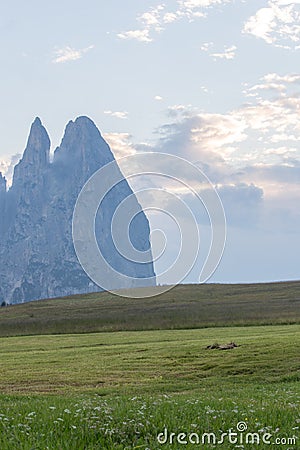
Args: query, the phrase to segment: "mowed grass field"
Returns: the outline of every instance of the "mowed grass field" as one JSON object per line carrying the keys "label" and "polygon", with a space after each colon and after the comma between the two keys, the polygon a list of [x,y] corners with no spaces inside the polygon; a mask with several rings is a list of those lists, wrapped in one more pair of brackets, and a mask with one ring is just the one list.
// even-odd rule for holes
{"label": "mowed grass field", "polygon": [[[110,312],[108,294],[95,294],[82,297],[95,309],[88,313],[92,323],[92,334],[87,325],[77,324],[73,333],[67,333],[76,317],[83,317],[83,309],[78,304],[80,297],[61,299],[2,308],[0,326],[11,321],[9,333],[16,336],[0,338],[0,450],[42,450],[143,449],[214,449],[219,447],[226,449],[299,449],[300,405],[300,336],[299,311],[296,306],[300,296],[299,282],[267,285],[229,286],[181,286],[169,292],[161,305],[156,299],[140,300],[127,299],[119,312],[116,304],[121,304],[122,298],[112,297],[112,307]],[[22,319],[29,321],[27,308],[33,308],[37,334],[20,336]],[[55,322],[56,313],[54,304],[71,319],[66,330],[62,328],[61,318]],[[239,346],[231,350],[207,349],[212,343],[224,344],[233,341]],[[220,444],[221,434],[230,431],[237,433],[238,442],[231,442],[227,435]],[[100,311],[112,319],[108,325],[100,317]],[[185,444],[178,442],[179,433],[185,433]],[[75,306],[74,312],[65,313],[73,301]],[[133,316],[134,306],[139,302],[137,313]],[[195,317],[187,310],[189,304],[193,309]],[[52,334],[57,326],[61,334]],[[147,315],[140,325],[144,310]],[[101,332],[95,332],[94,327],[100,327]],[[245,431],[239,430],[241,422]],[[30,333],[27,327],[23,334]],[[17,324],[14,331],[12,323]],[[214,326],[210,326],[212,317]]]}
{"label": "mowed grass field", "polygon": [[[247,384],[257,382],[272,383],[279,382],[300,381],[300,325],[282,326],[235,327],[182,330],[161,330],[137,332],[113,332],[78,335],[47,335],[6,338],[1,338],[0,359],[0,369],[1,373],[0,386],[1,391],[7,393],[59,393],[96,392],[100,395],[115,393],[176,392],[197,390],[201,386],[217,386],[228,381]],[[225,343],[235,341],[238,347],[231,350],[210,350],[205,347],[215,342]]]}

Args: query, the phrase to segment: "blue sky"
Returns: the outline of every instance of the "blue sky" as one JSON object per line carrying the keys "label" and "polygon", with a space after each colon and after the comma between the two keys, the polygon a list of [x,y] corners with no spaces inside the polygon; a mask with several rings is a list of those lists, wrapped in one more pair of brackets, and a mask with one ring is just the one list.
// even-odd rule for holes
{"label": "blue sky", "polygon": [[[145,150],[168,152],[185,158],[199,165],[217,188],[224,203],[228,225],[227,245],[223,259],[212,280],[217,281],[251,281],[299,279],[300,256],[300,190],[300,1],[278,0],[167,0],[163,2],[136,0],[102,2],[98,0],[49,2],[15,0],[1,3],[0,18],[1,50],[1,110],[0,169],[10,177],[11,163],[15,163],[24,149],[29,127],[35,116],[40,116],[51,137],[53,150],[59,144],[66,123],[79,115],[87,115],[94,120],[117,157]],[[188,280],[196,280],[196,268]]]}

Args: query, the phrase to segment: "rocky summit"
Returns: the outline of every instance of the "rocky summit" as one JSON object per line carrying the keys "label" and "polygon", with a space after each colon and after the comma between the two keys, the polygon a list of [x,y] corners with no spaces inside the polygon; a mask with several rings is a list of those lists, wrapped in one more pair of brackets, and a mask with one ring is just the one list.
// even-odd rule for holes
{"label": "rocky summit", "polygon": [[[0,173],[0,290],[1,300],[10,303],[19,303],[39,299],[70,295],[101,290],[86,274],[79,263],[74,248],[72,237],[72,220],[75,203],[83,186],[95,171],[114,160],[113,154],[94,123],[88,117],[80,117],[68,123],[60,146],[55,151],[50,163],[50,140],[46,130],[38,117],[32,124],[27,144],[21,159],[15,167],[11,188],[7,190],[5,178]],[[152,262],[144,263],[133,262],[121,256],[114,247],[113,239],[107,239],[107,232],[110,228],[113,209],[128,196],[132,195],[132,190],[124,178],[111,192],[109,201],[103,202],[102,209],[96,221],[98,242],[114,269],[127,273],[131,277],[141,279],[140,285],[154,284],[146,279],[155,276]],[[130,229],[130,236],[137,250],[146,251],[150,249],[149,231],[149,222],[139,205],[140,211]],[[111,286],[115,289],[136,287],[136,282],[132,281],[126,286],[121,285]]]}

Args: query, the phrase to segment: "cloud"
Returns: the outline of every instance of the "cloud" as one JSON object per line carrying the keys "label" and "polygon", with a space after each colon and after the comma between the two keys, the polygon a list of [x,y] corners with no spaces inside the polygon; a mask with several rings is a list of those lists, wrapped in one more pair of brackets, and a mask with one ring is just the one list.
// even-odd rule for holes
{"label": "cloud", "polygon": [[270,34],[275,26],[275,18],[274,11],[270,8],[263,8],[258,10],[256,14],[250,18],[245,24],[243,31],[250,34],[263,39],[268,43],[273,43],[273,39]]}
{"label": "cloud", "polygon": [[[247,87],[247,91],[260,91],[261,97],[252,97],[251,101],[225,113],[205,113],[197,111],[189,105],[175,105],[166,110],[170,121],[164,124],[157,130],[158,140],[155,147],[156,151],[174,154],[185,158],[197,164],[218,188],[230,217],[231,224],[250,226],[254,225],[263,229],[272,226],[295,233],[300,225],[300,212],[298,207],[300,200],[300,95],[299,88],[300,74],[280,74],[270,73],[261,78],[256,85]],[[268,88],[272,88],[273,95],[268,99]],[[288,218],[289,223],[284,226],[284,221]]]}
{"label": "cloud", "polygon": [[22,155],[18,153],[16,154],[15,154],[10,157],[5,158],[1,160],[0,161],[0,171],[7,181],[7,186],[10,187],[12,183],[12,180],[14,168],[17,163],[18,163],[22,156]]}
{"label": "cloud", "polygon": [[155,34],[160,33],[165,30],[166,27],[177,21],[185,19],[189,21],[207,17],[207,13],[208,9],[214,6],[227,4],[233,1],[231,0],[177,0],[175,8],[172,10],[166,10],[166,4],[161,4],[155,7],[151,8],[147,11],[137,16],[136,20],[140,25],[140,27],[136,29],[118,33],[117,37],[124,40],[129,39],[134,39],[146,43],[153,41]]}
{"label": "cloud", "polygon": [[175,121],[159,128],[158,132],[160,136],[160,143],[162,147],[169,147],[169,151],[188,158],[194,161],[198,161],[198,157],[204,156],[204,160],[210,162],[216,169],[219,164],[224,164],[228,156],[230,160],[232,152],[236,150],[235,146],[248,138],[245,132],[248,126],[246,122],[240,117],[233,113],[222,114],[214,113],[200,113],[189,105],[175,105],[167,109],[167,115]]}
{"label": "cloud", "polygon": [[126,111],[116,111],[106,110],[105,109],[104,114],[121,119],[127,119],[128,117],[128,112]]}
{"label": "cloud", "polygon": [[175,117],[179,116],[181,117],[185,116],[187,117],[191,115],[192,109],[192,105],[186,105],[176,104],[178,105],[173,105],[168,107],[167,113],[169,117]]}
{"label": "cloud", "polygon": [[138,20],[144,24],[147,27],[156,29],[156,31],[160,31],[160,23],[161,15],[164,10],[165,6],[163,5],[159,5],[155,8],[153,8],[149,11],[142,14],[138,17]]}
{"label": "cloud", "polygon": [[163,99],[163,97],[162,97],[158,95],[157,95],[153,98],[158,101],[164,100]]}
{"label": "cloud", "polygon": [[205,42],[207,43],[203,43],[200,48],[200,50],[205,51],[203,52],[208,52],[213,46],[214,45],[213,42]]}
{"label": "cloud", "polygon": [[103,137],[108,143],[116,159],[136,153],[136,150],[134,146],[131,141],[131,135],[127,133],[103,133]]}
{"label": "cloud", "polygon": [[205,86],[200,86],[200,89],[205,93],[209,93],[209,89]]}
{"label": "cloud", "polygon": [[209,53],[209,56],[216,60],[217,59],[224,59],[229,60],[233,59],[236,55],[236,51],[237,47],[234,45],[229,46],[225,46],[223,51],[213,51],[214,47],[214,43],[212,42],[206,42],[208,43],[203,43],[200,47],[201,51]]}
{"label": "cloud", "polygon": [[[300,74],[287,74],[283,75],[272,73],[264,75],[255,86],[246,86],[245,95],[259,92],[259,96],[250,97],[250,101],[233,110],[223,114],[199,112],[190,105],[174,105],[168,108],[167,114],[173,121],[163,126],[158,130],[163,144],[170,143],[170,147],[175,144],[177,154],[182,146],[183,153],[188,152],[188,156],[195,160],[198,151],[202,151],[222,158],[224,162],[236,166],[251,164],[293,164],[292,159],[300,159],[300,95],[299,88]],[[268,98],[269,88],[273,88],[272,96]]]}
{"label": "cloud", "polygon": [[178,18],[178,14],[170,12],[169,13],[165,13],[162,20],[164,24],[168,24],[173,22],[177,20]]}
{"label": "cloud", "polygon": [[152,40],[153,39],[149,37],[149,31],[148,29],[145,29],[141,30],[132,30],[121,33],[118,33],[117,36],[118,37],[121,39],[128,39],[132,40],[133,39],[137,40],[141,42],[151,42]]}
{"label": "cloud", "polygon": [[[285,165],[289,157],[294,153],[299,154],[299,147],[296,142],[300,142],[300,94],[299,90],[300,78],[300,74],[291,74],[281,75],[272,73],[266,75],[260,79],[258,83],[253,86],[247,86],[244,92],[246,96],[250,97],[251,101],[232,113],[238,118],[238,117],[247,123],[248,145],[257,149],[252,151],[248,158],[263,163],[282,161]],[[298,152],[293,151],[298,147]]]}
{"label": "cloud", "polygon": [[233,0],[180,0],[178,3],[180,4],[182,9],[184,8],[189,9],[194,9],[211,7],[211,6],[224,4],[228,3]]}
{"label": "cloud", "polygon": [[263,90],[266,91],[275,91],[278,93],[286,93],[290,85],[295,85],[300,84],[300,74],[290,74],[282,76],[275,73],[270,73],[260,78],[259,83],[249,88],[245,85],[246,89],[242,92],[248,97],[252,97],[259,94],[259,91]]}
{"label": "cloud", "polygon": [[290,1],[284,0],[269,0],[267,6],[258,10],[255,15],[251,16],[244,25],[243,32],[264,40],[266,43],[274,45],[281,48],[297,50],[300,46],[296,44],[300,44],[300,13],[299,0]]}
{"label": "cloud", "polygon": [[[137,21],[142,25],[142,28],[126,31],[116,35],[121,39],[132,39],[147,43],[152,42],[153,38],[149,36],[151,31],[159,32],[163,29],[161,25],[162,20],[161,17],[163,13],[165,6],[163,5],[158,5],[157,7],[153,8],[137,17]],[[168,19],[170,22],[170,15]]]}
{"label": "cloud", "polygon": [[[291,140],[300,139],[300,97],[291,95],[292,96],[282,96],[273,100],[258,99],[256,104],[248,105],[234,112],[235,117],[239,118],[247,123],[248,133],[252,132],[254,138],[257,142],[257,146],[264,147],[261,149],[267,148],[274,140],[273,136],[276,136],[276,141],[287,141],[287,137],[291,136]],[[264,156],[264,150],[260,153]]]}
{"label": "cloud", "polygon": [[210,56],[214,58],[215,59],[225,59],[227,60],[234,59],[236,52],[237,47],[234,45],[233,45],[229,47],[225,47],[224,51],[210,54]]}
{"label": "cloud", "polygon": [[237,183],[217,186],[217,190],[223,204],[227,219],[227,224],[229,225],[246,227],[257,225],[259,225],[259,221],[262,208],[263,207],[264,193],[263,189],[253,184],[241,183]]}
{"label": "cloud", "polygon": [[58,64],[59,63],[63,63],[71,61],[74,61],[82,58],[84,54],[85,54],[89,51],[94,48],[94,45],[89,45],[91,46],[81,49],[75,49],[68,46],[65,47],[54,51],[55,56],[52,60],[52,63]]}

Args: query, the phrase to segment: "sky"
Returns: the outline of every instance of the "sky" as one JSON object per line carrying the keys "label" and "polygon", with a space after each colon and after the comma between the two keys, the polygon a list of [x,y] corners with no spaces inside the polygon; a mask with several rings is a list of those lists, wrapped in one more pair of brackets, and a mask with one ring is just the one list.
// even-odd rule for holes
{"label": "sky", "polygon": [[[148,151],[164,152],[184,158],[198,166],[214,185],[223,203],[227,221],[227,244],[221,261],[210,282],[249,282],[300,279],[300,255],[300,0],[167,0],[163,2],[150,0],[71,1],[67,0],[49,2],[12,0],[0,4],[1,71],[0,96],[0,169],[10,179],[13,165],[18,161],[25,146],[30,124],[38,115],[49,132],[53,150],[59,145],[66,123],[80,115],[87,115],[95,122],[117,157]],[[197,282],[200,268],[196,265],[185,281]],[[208,229],[204,223],[203,234],[206,243]],[[156,217],[151,227],[156,227],[159,221]]]}

